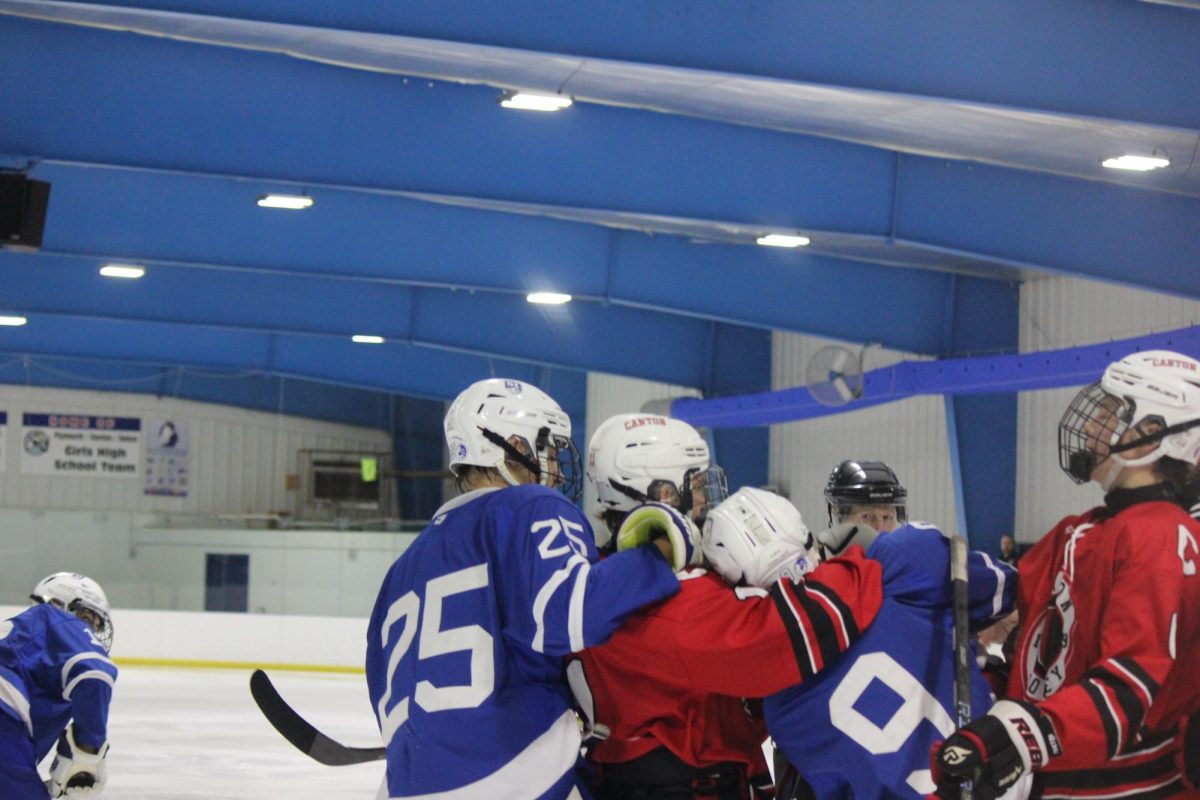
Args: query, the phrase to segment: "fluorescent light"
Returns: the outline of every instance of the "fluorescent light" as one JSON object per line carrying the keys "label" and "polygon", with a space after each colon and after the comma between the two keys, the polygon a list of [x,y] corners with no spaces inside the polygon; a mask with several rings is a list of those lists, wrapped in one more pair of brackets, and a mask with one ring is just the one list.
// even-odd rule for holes
{"label": "fluorescent light", "polygon": [[307,196],[299,195],[265,194],[258,198],[257,205],[261,207],[282,209],[297,210],[307,209],[313,205],[313,199]]}
{"label": "fluorescent light", "polygon": [[373,344],[382,344],[385,340],[383,337],[374,335],[364,335],[360,334],[352,336],[352,341],[356,343]]}
{"label": "fluorescent light", "polygon": [[569,294],[550,292],[532,292],[527,295],[527,302],[536,304],[559,305],[569,303],[573,297]]}
{"label": "fluorescent light", "polygon": [[805,246],[810,244],[810,238],[796,235],[774,234],[767,234],[756,239],[756,243],[763,246],[783,247],[790,248]]}
{"label": "fluorescent light", "polygon": [[114,263],[103,265],[99,271],[102,276],[118,278],[135,279],[142,277],[145,271],[143,267],[135,265],[119,264]]}
{"label": "fluorescent light", "polygon": [[1147,171],[1166,167],[1171,163],[1165,158],[1130,155],[1126,154],[1119,157],[1112,157],[1102,161],[1102,166],[1107,168],[1137,171]]}
{"label": "fluorescent light", "polygon": [[27,323],[27,319],[23,316],[0,316],[0,326],[22,326]]}
{"label": "fluorescent light", "polygon": [[500,106],[507,108],[541,111],[558,111],[571,106],[574,102],[570,97],[561,95],[548,95],[524,92],[506,92],[500,96]]}

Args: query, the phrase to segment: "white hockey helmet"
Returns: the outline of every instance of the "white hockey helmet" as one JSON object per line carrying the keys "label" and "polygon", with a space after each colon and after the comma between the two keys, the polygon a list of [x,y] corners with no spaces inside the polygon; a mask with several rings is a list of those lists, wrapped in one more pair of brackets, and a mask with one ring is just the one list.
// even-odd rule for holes
{"label": "white hockey helmet", "polygon": [[[1109,467],[1094,477],[1106,491],[1111,488],[1124,468],[1149,464],[1167,456],[1194,466],[1200,457],[1200,362],[1188,356],[1169,351],[1156,350],[1131,354],[1109,365],[1099,381],[1081,389],[1068,407],[1059,424],[1060,467],[1078,484],[1093,480],[1093,473],[1108,459]],[[1128,459],[1120,455],[1131,449],[1155,443],[1156,447],[1144,456]],[[1125,443],[1120,442],[1132,430],[1136,436]]]}
{"label": "white hockey helmet", "polygon": [[110,607],[105,593],[95,581],[79,573],[59,572],[46,577],[37,583],[29,598],[36,603],[49,603],[77,616],[91,627],[106,650],[111,648],[113,633]]}
{"label": "white hockey helmet", "polygon": [[812,534],[804,523],[800,513],[787,499],[766,490],[745,487],[735,492],[708,514],[702,536],[703,552],[710,565],[730,584],[767,587],[783,576],[796,580],[817,566],[819,560]]}
{"label": "white hockey helmet", "polygon": [[521,381],[495,378],[476,382],[459,394],[449,408],[444,421],[445,438],[449,451],[449,468],[456,474],[463,465],[495,469],[510,486],[521,483],[512,473],[506,462],[514,462],[527,468],[539,483],[559,490],[574,502],[578,500],[582,490],[582,473],[579,453],[571,440],[571,423],[569,417],[551,397],[536,387]]}
{"label": "white hockey helmet", "polygon": [[[663,502],[678,509],[700,525],[709,508],[725,498],[728,486],[721,468],[711,463],[708,445],[696,429],[686,422],[655,414],[634,413],[614,416],[602,423],[592,435],[588,449],[587,475],[594,488],[601,511],[627,512],[646,502]],[[610,532],[596,525],[597,544],[602,548],[607,544]]]}

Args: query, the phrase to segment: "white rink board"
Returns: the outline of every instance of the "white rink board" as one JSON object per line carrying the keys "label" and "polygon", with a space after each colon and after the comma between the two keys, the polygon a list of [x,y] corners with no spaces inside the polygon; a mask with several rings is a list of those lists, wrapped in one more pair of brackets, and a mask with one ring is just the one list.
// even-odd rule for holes
{"label": "white rink board", "polygon": [[[249,671],[124,667],[120,671],[109,719],[109,782],[102,797],[117,800],[263,800],[270,797],[291,800],[332,800],[336,798],[374,798],[383,778],[383,761],[344,767],[324,767],[298,751],[270,727],[248,693]],[[280,672],[271,676],[283,697],[310,722],[337,740],[351,746],[379,746],[379,736],[363,676]]]}

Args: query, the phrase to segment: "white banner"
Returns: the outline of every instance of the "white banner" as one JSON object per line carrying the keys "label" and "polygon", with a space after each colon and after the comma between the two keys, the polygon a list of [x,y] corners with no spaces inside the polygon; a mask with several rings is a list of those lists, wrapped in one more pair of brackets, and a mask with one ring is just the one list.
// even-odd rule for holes
{"label": "white banner", "polygon": [[137,418],[105,417],[81,415],[25,413],[22,419],[20,470],[23,474],[117,478],[137,478],[140,473],[141,447],[141,420]]}
{"label": "white banner", "polygon": [[186,421],[163,419],[147,418],[145,428],[145,471],[144,494],[149,495],[184,497],[188,495],[189,475],[188,453],[189,449],[189,430]]}

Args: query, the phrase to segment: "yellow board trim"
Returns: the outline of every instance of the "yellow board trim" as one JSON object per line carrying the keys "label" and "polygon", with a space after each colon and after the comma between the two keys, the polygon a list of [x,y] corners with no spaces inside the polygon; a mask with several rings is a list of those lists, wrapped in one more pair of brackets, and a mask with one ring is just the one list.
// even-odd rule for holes
{"label": "yellow board trim", "polygon": [[126,658],[114,658],[113,661],[119,666],[140,666],[159,667],[248,670],[259,669],[274,671],[294,671],[350,674],[365,675],[365,668],[339,665],[309,665],[274,663],[218,661],[186,659]]}

